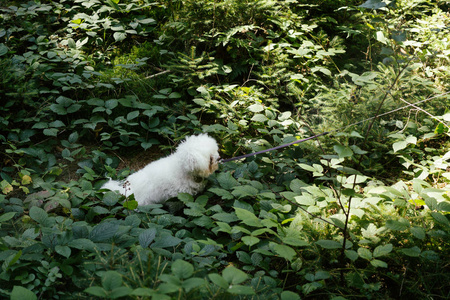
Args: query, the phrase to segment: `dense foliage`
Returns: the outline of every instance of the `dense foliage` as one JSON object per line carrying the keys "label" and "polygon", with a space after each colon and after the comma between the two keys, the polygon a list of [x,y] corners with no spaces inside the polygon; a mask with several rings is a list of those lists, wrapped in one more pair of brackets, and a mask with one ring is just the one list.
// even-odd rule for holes
{"label": "dense foliage", "polygon": [[[144,299],[297,299],[304,298],[361,299],[445,299],[450,297],[450,190],[449,111],[450,53],[448,1],[416,0],[277,0],[105,0],[36,0],[27,2],[7,0],[0,3],[0,265],[0,297],[15,299],[127,298]],[[135,169],[170,152],[185,136],[206,131],[219,141],[223,158],[265,149],[327,131],[331,134],[287,148],[221,165],[219,172],[209,178],[206,190],[196,197],[184,194],[166,204],[137,207],[133,199],[98,190],[107,177],[123,178]]]}

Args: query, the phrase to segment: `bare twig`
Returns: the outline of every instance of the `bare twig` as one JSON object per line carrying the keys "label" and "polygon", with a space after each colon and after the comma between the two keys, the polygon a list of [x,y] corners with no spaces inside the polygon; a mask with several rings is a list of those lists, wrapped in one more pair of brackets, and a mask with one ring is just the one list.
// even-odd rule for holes
{"label": "bare twig", "polygon": [[167,70],[163,71],[159,73],[158,73],[145,77],[145,79],[150,79],[155,77],[160,76],[167,73],[171,72],[170,70]]}

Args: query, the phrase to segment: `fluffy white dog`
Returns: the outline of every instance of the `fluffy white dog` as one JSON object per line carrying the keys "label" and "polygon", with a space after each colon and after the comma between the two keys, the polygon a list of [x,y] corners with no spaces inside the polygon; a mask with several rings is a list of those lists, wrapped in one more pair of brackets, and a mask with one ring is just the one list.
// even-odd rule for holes
{"label": "fluffy white dog", "polygon": [[220,157],[218,151],[218,146],[215,140],[206,134],[202,134],[187,137],[177,148],[176,152],[166,157],[153,162],[149,164],[142,169],[130,175],[123,182],[111,180],[103,185],[102,188],[117,191],[121,194],[127,196],[134,194],[135,198],[139,205],[145,205],[157,203],[162,203],[169,199],[178,195],[178,193],[187,193],[194,195],[199,192],[204,188],[206,178],[217,170]]}

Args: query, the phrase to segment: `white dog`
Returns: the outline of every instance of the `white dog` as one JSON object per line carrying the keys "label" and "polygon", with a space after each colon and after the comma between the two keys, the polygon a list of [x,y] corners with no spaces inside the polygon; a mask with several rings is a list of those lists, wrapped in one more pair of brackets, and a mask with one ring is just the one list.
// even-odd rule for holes
{"label": "white dog", "polygon": [[190,136],[177,147],[176,152],[166,157],[153,162],[149,164],[142,169],[130,175],[122,182],[111,180],[103,185],[102,188],[120,192],[120,194],[127,196],[134,194],[135,198],[139,205],[147,205],[157,203],[162,203],[169,199],[178,195],[178,193],[187,193],[194,195],[204,189],[205,181],[203,180],[217,170],[219,159],[218,146],[215,140],[206,134]]}

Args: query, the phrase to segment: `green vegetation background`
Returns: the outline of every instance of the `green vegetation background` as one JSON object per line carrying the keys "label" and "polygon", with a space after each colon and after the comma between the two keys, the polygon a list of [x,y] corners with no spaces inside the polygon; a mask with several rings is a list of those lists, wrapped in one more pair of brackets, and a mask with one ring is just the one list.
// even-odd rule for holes
{"label": "green vegetation background", "polygon": [[[450,213],[449,91],[450,18],[448,1],[422,0],[277,0],[102,0],[6,1],[0,4],[0,298],[23,299],[81,299],[85,298],[184,299],[448,299],[450,295]],[[222,157],[231,157],[276,146],[327,131],[333,134],[241,161],[222,164],[219,171],[208,179],[207,190],[195,197],[183,194],[168,204],[137,207],[133,197],[123,198],[111,192],[98,192],[106,177],[121,179],[146,164],[171,152],[185,136],[205,131],[218,140]]]}

